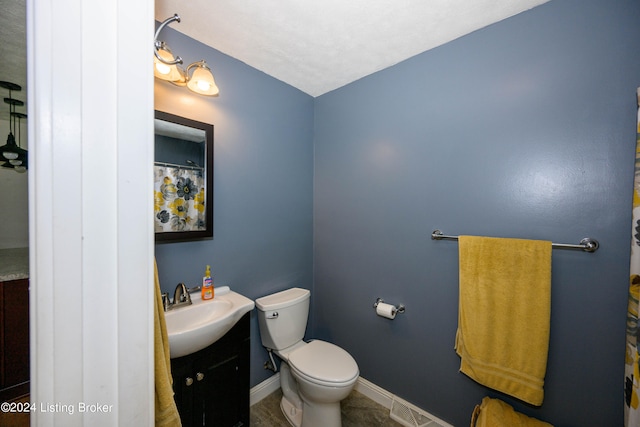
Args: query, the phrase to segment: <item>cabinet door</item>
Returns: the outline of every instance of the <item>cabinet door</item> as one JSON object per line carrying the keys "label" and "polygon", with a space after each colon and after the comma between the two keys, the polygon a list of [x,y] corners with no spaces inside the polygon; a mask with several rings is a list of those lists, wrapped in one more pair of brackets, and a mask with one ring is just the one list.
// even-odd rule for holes
{"label": "cabinet door", "polygon": [[247,313],[229,332],[217,342],[208,347],[193,354],[171,360],[172,372],[174,383],[175,400],[183,427],[199,426],[232,427],[249,426],[249,353],[250,349],[249,326],[249,314]]}
{"label": "cabinet door", "polygon": [[240,387],[239,375],[240,373],[239,358],[236,356],[214,365],[208,367],[206,372],[207,378],[202,384],[203,390],[205,414],[205,425],[210,425],[218,427],[229,427],[242,426],[241,417],[241,403],[238,397],[242,391]]}
{"label": "cabinet door", "polygon": [[6,391],[1,394],[3,399],[16,397],[28,391],[29,373],[29,301],[28,278],[6,282],[0,282],[0,343],[2,347],[0,354],[0,390]]}
{"label": "cabinet door", "polygon": [[227,335],[211,346],[211,352],[204,354],[198,365],[203,367],[206,378],[202,383],[206,425],[218,427],[234,427],[249,426],[249,355],[250,349],[249,326],[249,312],[235,326]]}
{"label": "cabinet door", "polygon": [[[174,398],[181,420],[183,427],[188,427],[199,424],[194,419],[198,420],[198,409],[194,408],[193,399],[198,394],[194,390],[192,367],[191,361],[189,357],[177,359],[171,361],[174,393]],[[199,426],[202,426],[202,422],[200,422]]]}

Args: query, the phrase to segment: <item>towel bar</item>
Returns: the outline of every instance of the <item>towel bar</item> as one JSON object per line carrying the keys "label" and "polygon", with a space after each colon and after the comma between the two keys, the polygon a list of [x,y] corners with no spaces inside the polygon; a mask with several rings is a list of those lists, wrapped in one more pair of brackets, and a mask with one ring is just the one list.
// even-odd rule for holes
{"label": "towel bar", "polygon": [[[571,249],[578,249],[582,250],[586,252],[595,252],[599,247],[599,243],[597,240],[590,238],[583,238],[579,244],[568,244],[552,243],[552,248]],[[454,236],[446,235],[440,230],[437,229],[432,232],[431,237],[434,240],[458,240],[458,236]]]}

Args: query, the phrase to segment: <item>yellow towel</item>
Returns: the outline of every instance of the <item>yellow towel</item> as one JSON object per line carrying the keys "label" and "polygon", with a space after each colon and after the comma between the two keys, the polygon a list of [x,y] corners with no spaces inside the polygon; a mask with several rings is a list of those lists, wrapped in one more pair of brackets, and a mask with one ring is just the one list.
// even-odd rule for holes
{"label": "yellow towel", "polygon": [[527,416],[517,412],[509,405],[497,399],[492,399],[486,396],[482,401],[481,405],[476,405],[471,420],[471,427],[553,427],[553,425]]}
{"label": "yellow towel", "polygon": [[170,361],[170,354],[168,337],[165,320],[157,268],[154,259],[155,285],[155,296],[154,325],[155,397],[155,423],[156,427],[178,427],[182,425],[173,396],[172,381]]}
{"label": "yellow towel", "polygon": [[543,386],[547,363],[550,321],[551,269],[551,242],[469,236],[459,236],[459,259],[460,269],[458,326],[455,349],[461,359],[460,371],[481,384],[538,406],[543,403]]}

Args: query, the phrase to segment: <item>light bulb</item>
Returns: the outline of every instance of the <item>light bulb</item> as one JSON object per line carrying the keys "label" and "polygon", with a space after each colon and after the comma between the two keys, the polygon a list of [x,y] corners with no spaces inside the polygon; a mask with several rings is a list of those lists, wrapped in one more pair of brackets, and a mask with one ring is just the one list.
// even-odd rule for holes
{"label": "light bulb", "polygon": [[20,160],[14,159],[10,159],[9,162],[11,165],[18,166],[22,164],[22,161]]}
{"label": "light bulb", "polygon": [[17,172],[20,173],[24,173],[26,171],[26,167],[24,166],[17,166],[13,169]]}
{"label": "light bulb", "polygon": [[9,151],[4,151],[6,152],[2,152],[3,157],[6,159],[10,160],[14,160],[18,158],[18,153],[13,152]]}
{"label": "light bulb", "polygon": [[169,65],[159,62],[157,62],[155,63],[156,69],[160,74],[165,75],[169,74],[171,70],[171,68]]}
{"label": "light bulb", "polygon": [[201,80],[200,80],[196,82],[198,88],[201,90],[206,92],[207,91],[210,89],[211,85],[209,82]]}

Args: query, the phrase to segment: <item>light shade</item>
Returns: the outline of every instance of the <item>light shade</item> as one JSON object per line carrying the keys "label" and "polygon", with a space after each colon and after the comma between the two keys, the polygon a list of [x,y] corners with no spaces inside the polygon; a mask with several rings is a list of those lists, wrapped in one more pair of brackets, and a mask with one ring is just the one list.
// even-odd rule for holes
{"label": "light shade", "polygon": [[17,159],[19,155],[18,154],[17,152],[9,151],[8,150],[2,152],[2,156],[9,161]]}
{"label": "light shade", "polygon": [[7,143],[3,146],[0,147],[0,160],[7,160],[9,161],[18,159],[19,155],[24,151],[26,154],[26,151],[19,148],[16,143],[13,133],[9,132],[7,139]]}
{"label": "light shade", "polygon": [[175,64],[168,64],[161,62],[154,54],[154,75],[160,79],[172,82],[178,81],[184,79],[183,74],[176,64],[177,59],[173,55],[171,51],[167,45],[161,42],[161,46],[156,51],[157,55],[167,62],[172,62]]}
{"label": "light shade", "polygon": [[[192,91],[201,95],[216,96],[219,94],[219,89],[216,84],[210,69],[204,60],[191,64],[187,69],[187,87]],[[192,67],[194,68],[193,73],[189,76],[190,71]]]}

